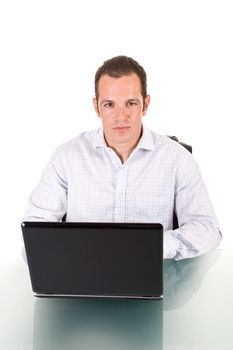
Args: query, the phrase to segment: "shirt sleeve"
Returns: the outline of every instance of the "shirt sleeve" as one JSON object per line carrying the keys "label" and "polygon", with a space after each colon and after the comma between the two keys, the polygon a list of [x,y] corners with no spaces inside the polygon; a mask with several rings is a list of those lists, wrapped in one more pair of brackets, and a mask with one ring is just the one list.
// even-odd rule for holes
{"label": "shirt sleeve", "polygon": [[62,163],[62,159],[59,154],[59,150],[58,148],[51,158],[45,170],[43,171],[39,185],[35,189],[32,193],[29,199],[29,203],[28,208],[22,221],[61,221],[63,217],[67,211],[67,200],[68,184],[67,184],[65,168]]}
{"label": "shirt sleeve", "polygon": [[177,260],[194,257],[203,254],[216,247],[219,243],[222,236],[218,226],[218,222],[211,203],[209,197],[206,187],[202,179],[200,171],[198,166],[191,155],[187,154],[180,163],[177,169],[175,199],[175,212],[178,218],[179,228],[167,231],[164,232],[164,258],[173,258]]}

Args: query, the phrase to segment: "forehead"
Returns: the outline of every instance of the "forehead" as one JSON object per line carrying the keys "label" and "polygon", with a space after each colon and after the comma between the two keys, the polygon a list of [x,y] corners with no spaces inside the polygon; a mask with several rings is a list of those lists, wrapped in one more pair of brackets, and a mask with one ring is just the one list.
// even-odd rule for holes
{"label": "forehead", "polygon": [[139,77],[134,73],[115,78],[105,74],[100,78],[98,86],[99,93],[99,97],[102,98],[111,98],[109,95],[113,96],[111,97],[118,96],[129,95],[133,97],[141,95],[141,85]]}

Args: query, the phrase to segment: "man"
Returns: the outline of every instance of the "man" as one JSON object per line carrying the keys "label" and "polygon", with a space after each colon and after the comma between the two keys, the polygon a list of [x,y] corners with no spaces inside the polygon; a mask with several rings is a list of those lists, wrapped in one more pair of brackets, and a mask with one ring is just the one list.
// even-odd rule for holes
{"label": "man", "polygon": [[[42,176],[41,181],[30,197],[29,207],[24,220],[35,220],[60,221],[66,213],[66,221],[90,222],[157,222],[162,224],[164,228],[164,257],[179,259],[193,257],[204,253],[216,247],[220,241],[221,237],[217,221],[197,165],[191,154],[176,142],[171,140],[167,137],[154,133],[143,126],[142,119],[146,114],[150,101],[150,97],[147,93],[146,74],[143,68],[133,59],[125,56],[118,56],[107,61],[97,70],[95,78],[95,97],[93,101],[95,110],[102,123],[102,128],[90,132],[86,132],[57,148]],[[173,230],[173,214],[175,210],[180,228]]]}

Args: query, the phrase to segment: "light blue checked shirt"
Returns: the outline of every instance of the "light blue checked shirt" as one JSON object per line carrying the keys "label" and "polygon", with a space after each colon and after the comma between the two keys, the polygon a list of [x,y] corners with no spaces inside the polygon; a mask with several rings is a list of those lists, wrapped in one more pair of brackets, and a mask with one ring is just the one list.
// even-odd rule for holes
{"label": "light blue checked shirt", "polygon": [[[220,241],[221,237],[217,221],[198,167],[191,154],[176,142],[167,137],[154,133],[143,126],[143,134],[137,146],[123,165],[116,153],[106,145],[102,128],[90,132],[86,132],[57,148],[42,175],[41,181],[30,197],[28,209],[23,220],[34,221],[42,220],[51,221],[60,221],[67,212],[66,221],[85,222],[125,222],[162,223],[164,230],[164,258],[173,258],[177,260],[196,256],[206,252],[216,247]],[[173,214],[175,210],[179,223],[179,228],[173,231]]]}

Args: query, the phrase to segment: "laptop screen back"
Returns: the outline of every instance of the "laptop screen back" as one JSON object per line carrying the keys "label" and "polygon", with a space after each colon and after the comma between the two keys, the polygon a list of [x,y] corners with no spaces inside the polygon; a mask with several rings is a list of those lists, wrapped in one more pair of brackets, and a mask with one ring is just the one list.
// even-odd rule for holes
{"label": "laptop screen back", "polygon": [[158,224],[124,224],[102,223],[60,223],[24,222],[22,227],[33,292],[38,295],[56,296],[54,295],[80,296],[124,297],[141,298],[154,298],[161,297],[163,292],[162,288],[163,244],[162,226]]}

